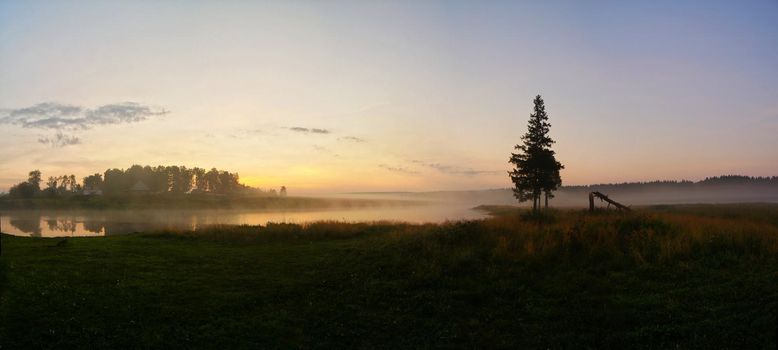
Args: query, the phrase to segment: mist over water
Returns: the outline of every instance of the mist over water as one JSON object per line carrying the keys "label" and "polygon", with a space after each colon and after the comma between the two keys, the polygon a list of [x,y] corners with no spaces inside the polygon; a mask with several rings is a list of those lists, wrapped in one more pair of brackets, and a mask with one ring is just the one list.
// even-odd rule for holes
{"label": "mist over water", "polygon": [[[586,208],[588,204],[588,194],[593,191],[598,191],[627,206],[637,206],[671,204],[761,203],[778,203],[778,185],[772,184],[747,184],[713,185],[704,186],[671,184],[667,185],[638,184],[636,185],[599,185],[564,187],[554,193],[554,197],[548,201],[552,207],[573,208]],[[375,193],[355,194],[364,198],[379,198],[383,199],[427,201],[440,203],[468,205],[472,207],[480,205],[500,205],[531,206],[531,201],[520,203],[515,199],[511,189],[493,189],[489,190],[455,191]]]}
{"label": "mist over water", "polygon": [[[257,209],[244,208],[220,209],[88,210],[8,210],[0,213],[0,223],[3,232],[14,235],[42,237],[75,236],[101,236],[165,230],[194,230],[211,225],[265,225],[269,222],[302,224],[319,221],[363,222],[380,221],[399,221],[417,223],[438,222],[486,218],[487,213],[473,209],[480,205],[508,205],[529,206],[529,203],[518,203],[509,188],[488,190],[461,191],[353,193],[330,196],[334,200],[318,203],[319,207],[291,209],[277,208]],[[630,188],[629,186],[595,185],[596,186],[565,187],[555,193],[555,198],[550,200],[550,206],[560,208],[586,208],[588,204],[588,192],[599,191],[627,206],[637,206],[669,204],[761,202],[778,202],[778,186],[730,185],[680,188],[673,185],[638,186]],[[597,206],[606,206],[603,202],[595,201]]]}
{"label": "mist over water", "polygon": [[96,236],[113,235],[164,230],[194,230],[211,225],[265,225],[269,222],[302,224],[318,221],[362,222],[381,221],[400,221],[416,223],[438,222],[484,218],[486,214],[461,203],[424,202],[413,205],[397,206],[316,210],[265,211],[235,209],[223,210],[218,209],[210,210],[65,210],[8,211],[1,213],[0,221],[2,232],[22,236],[45,237],[74,236]]}

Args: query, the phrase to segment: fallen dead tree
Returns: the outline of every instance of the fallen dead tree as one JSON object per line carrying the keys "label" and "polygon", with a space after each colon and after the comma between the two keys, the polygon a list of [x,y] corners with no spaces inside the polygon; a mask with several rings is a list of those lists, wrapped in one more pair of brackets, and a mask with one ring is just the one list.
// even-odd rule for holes
{"label": "fallen dead tree", "polygon": [[595,197],[599,199],[608,203],[608,209],[612,205],[616,207],[617,209],[625,211],[630,211],[632,210],[628,207],[611,199],[606,195],[602,193],[596,191],[589,193],[589,210],[594,212],[595,208],[594,201]]}

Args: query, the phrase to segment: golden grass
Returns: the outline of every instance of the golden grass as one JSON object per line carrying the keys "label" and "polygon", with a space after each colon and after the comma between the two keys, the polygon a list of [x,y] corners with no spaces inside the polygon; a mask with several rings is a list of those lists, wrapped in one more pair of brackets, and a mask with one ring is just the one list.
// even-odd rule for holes
{"label": "golden grass", "polygon": [[632,264],[676,264],[691,260],[740,258],[757,259],[778,256],[778,223],[775,211],[764,211],[757,215],[747,206],[732,206],[730,211],[717,206],[713,212],[695,207],[677,212],[645,208],[629,213],[607,212],[590,213],[576,210],[551,211],[537,217],[519,209],[512,211],[502,208],[497,216],[482,220],[419,225],[397,222],[350,223],[334,221],[326,221],[303,224],[269,224],[265,226],[213,226],[190,232],[163,232],[146,235],[180,237],[235,242],[341,239],[360,237],[373,237],[383,239],[388,243],[401,243],[407,245],[409,250],[428,257],[443,257],[456,260],[475,256],[517,261],[525,259],[587,259],[593,261],[615,261]]}
{"label": "golden grass", "polygon": [[625,263],[644,264],[667,264],[682,263],[688,260],[741,258],[758,259],[778,256],[778,228],[770,217],[759,219],[743,216],[713,217],[682,213],[655,212],[648,209],[626,214],[612,212],[591,214],[579,211],[555,211],[538,220],[520,212],[510,213],[477,222],[440,224],[418,240],[430,254],[442,253],[448,249],[466,250],[471,254],[488,254],[499,259],[521,260],[536,258],[564,259],[618,260]]}

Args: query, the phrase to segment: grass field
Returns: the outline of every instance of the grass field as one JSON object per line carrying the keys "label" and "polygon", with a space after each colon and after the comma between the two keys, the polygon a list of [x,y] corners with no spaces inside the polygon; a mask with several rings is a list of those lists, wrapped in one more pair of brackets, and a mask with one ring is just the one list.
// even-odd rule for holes
{"label": "grass field", "polygon": [[489,208],[500,214],[487,220],[434,225],[314,223],[305,226],[282,224],[259,227],[216,227],[196,232],[158,232],[100,238],[41,239],[4,236],[0,264],[0,338],[1,348],[215,348],[495,348],[776,348],[778,328],[778,205],[752,205],[647,207],[630,214],[556,211],[538,218],[512,208]]}

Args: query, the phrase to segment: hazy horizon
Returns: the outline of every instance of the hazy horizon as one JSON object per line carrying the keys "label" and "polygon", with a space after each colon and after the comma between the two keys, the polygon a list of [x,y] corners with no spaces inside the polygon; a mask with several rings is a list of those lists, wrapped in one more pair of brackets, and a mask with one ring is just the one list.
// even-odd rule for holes
{"label": "hazy horizon", "polygon": [[778,3],[771,1],[724,2],[578,3],[355,2],[141,2],[40,2],[4,1],[0,7],[0,192],[25,179],[28,171],[39,168],[45,176],[75,173],[77,177],[138,164],[214,167],[239,173],[246,184],[261,188],[287,186],[294,195],[356,192],[473,190],[510,187],[508,156],[524,132],[535,94],[545,99],[564,185],[663,180],[695,180],[727,174],[778,176],[778,26]]}

